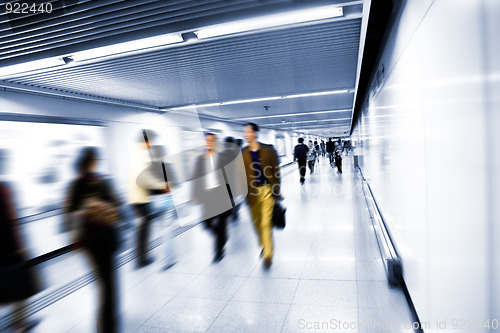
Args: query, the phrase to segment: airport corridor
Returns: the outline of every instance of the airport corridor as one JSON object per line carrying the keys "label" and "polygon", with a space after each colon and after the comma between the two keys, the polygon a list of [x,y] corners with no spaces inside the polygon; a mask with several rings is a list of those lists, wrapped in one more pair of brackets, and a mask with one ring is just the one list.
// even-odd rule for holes
{"label": "airport corridor", "polygon": [[[285,230],[274,230],[275,252],[272,268],[265,270],[259,257],[259,249],[247,207],[241,207],[239,221],[229,223],[229,239],[225,258],[219,263],[212,263],[212,238],[200,224],[174,238],[174,246],[179,262],[168,270],[162,271],[163,245],[154,249],[155,263],[137,270],[132,261],[118,269],[121,332],[310,332],[314,331],[337,332],[377,332],[390,331],[411,332],[411,318],[403,292],[398,288],[389,287],[360,183],[359,174],[353,169],[351,156],[344,156],[342,175],[328,165],[328,157],[321,157],[314,173],[307,172],[305,185],[301,186],[296,164],[282,168],[283,193],[287,207],[287,225]],[[94,282],[34,314],[41,321],[34,332],[89,332],[94,331],[97,299],[97,288]]]}

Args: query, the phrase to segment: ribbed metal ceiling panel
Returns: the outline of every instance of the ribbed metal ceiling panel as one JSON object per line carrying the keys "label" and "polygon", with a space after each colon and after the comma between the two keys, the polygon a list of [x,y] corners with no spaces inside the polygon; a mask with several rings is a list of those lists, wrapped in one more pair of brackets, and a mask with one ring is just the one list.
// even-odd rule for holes
{"label": "ribbed metal ceiling panel", "polygon": [[[55,7],[52,13],[7,14],[4,5],[0,14],[0,61],[10,64],[17,62],[22,58],[28,59],[52,56],[63,53],[69,53],[94,47],[166,33],[192,29],[199,27],[258,14],[263,14],[289,8],[309,6],[328,3],[338,3],[342,1],[310,0],[306,1],[278,0],[259,1],[255,0],[179,0],[175,1],[157,0],[55,0],[49,1]],[[28,3],[42,3],[42,1],[24,1]],[[18,0],[5,3],[24,3]]]}
{"label": "ribbed metal ceiling panel", "polygon": [[[9,83],[89,96],[100,97],[154,107],[167,107],[330,90],[349,89],[349,93],[310,98],[288,99],[245,104],[198,108],[198,112],[228,119],[253,116],[308,112],[337,109],[352,109],[358,65],[362,20],[359,15],[353,18],[198,42],[181,44],[157,51],[110,59],[92,63],[65,66],[35,74],[31,73],[17,76],[5,81]],[[141,0],[65,0],[57,2],[61,5],[54,15],[17,18],[0,13],[0,66],[48,57],[60,56],[78,51],[161,34],[191,30],[198,27],[255,15],[271,13],[308,6],[342,3],[361,3],[349,0],[261,0],[181,0],[175,1]],[[293,129],[316,127],[319,133],[334,125],[341,131],[345,128],[344,120],[328,123],[324,120],[350,117],[350,112],[319,114],[308,118],[319,123],[302,123],[304,116],[262,119],[255,121],[260,124],[291,129],[290,121],[297,122]],[[263,105],[272,106],[263,113]],[[280,122],[284,122],[282,126],[274,126]]]}
{"label": "ribbed metal ceiling panel", "polygon": [[356,69],[359,40],[360,19],[351,21],[339,22],[269,32],[176,47],[156,52],[115,59],[98,63],[66,68],[40,74],[21,76],[11,81],[20,84],[30,85],[107,97],[160,107],[244,98],[261,97],[299,92],[332,89],[353,89]]}
{"label": "ribbed metal ceiling panel", "polygon": [[[116,37],[129,33],[135,33],[155,27],[168,26],[163,33],[170,32],[178,30],[181,22],[188,22],[192,25],[194,19],[208,18],[214,16],[254,8],[262,5],[258,1],[250,0],[228,1],[202,0],[192,1],[165,1],[149,0],[104,1],[53,1],[54,8],[60,7],[55,4],[62,4],[61,8],[55,10],[50,14],[39,14],[21,18],[12,19],[6,14],[0,16],[1,21],[0,28],[5,37],[0,40],[1,51],[0,60],[55,48],[112,37],[116,42]],[[275,0],[271,3],[289,2],[285,0]],[[141,32],[142,37],[146,32]],[[63,5],[68,2],[68,6]]]}

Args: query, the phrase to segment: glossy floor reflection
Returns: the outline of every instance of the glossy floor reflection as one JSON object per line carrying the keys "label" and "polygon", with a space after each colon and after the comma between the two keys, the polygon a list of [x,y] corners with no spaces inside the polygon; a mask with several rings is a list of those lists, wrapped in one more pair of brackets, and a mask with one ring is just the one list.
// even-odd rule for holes
{"label": "glossy floor reflection", "polygon": [[[239,221],[229,225],[229,242],[225,258],[219,264],[212,264],[212,238],[200,225],[173,239],[179,262],[167,271],[162,271],[164,253],[162,245],[154,251],[155,263],[137,271],[132,262],[119,269],[120,280],[121,324],[123,332],[395,332],[411,332],[408,306],[401,290],[389,288],[357,174],[352,170],[350,156],[344,160],[344,174],[339,174],[328,165],[327,159],[322,159],[314,174],[307,174],[305,186],[300,186],[296,165],[283,169],[283,191],[288,209],[286,230],[274,232],[275,255],[271,269],[267,271],[262,268],[257,241],[246,207],[242,207]],[[93,332],[95,323],[96,287],[91,284],[39,312],[36,316],[44,319],[34,332]]]}

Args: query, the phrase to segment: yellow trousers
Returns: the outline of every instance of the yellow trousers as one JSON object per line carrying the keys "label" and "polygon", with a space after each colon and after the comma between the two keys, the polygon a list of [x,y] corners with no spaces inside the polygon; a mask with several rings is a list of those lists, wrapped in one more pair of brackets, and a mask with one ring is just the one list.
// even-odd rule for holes
{"label": "yellow trousers", "polygon": [[258,188],[259,190],[254,204],[249,206],[255,229],[258,235],[260,245],[263,249],[263,258],[272,258],[273,254],[272,224],[272,215],[275,201],[271,189],[270,185],[265,185]]}

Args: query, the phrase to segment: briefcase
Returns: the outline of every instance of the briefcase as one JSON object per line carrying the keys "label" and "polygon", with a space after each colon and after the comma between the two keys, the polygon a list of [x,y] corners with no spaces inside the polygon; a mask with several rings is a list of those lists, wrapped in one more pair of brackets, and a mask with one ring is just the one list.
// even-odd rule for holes
{"label": "briefcase", "polygon": [[273,227],[277,228],[278,229],[284,229],[286,225],[286,221],[285,217],[286,209],[283,205],[281,200],[276,200],[274,205],[273,212],[272,221]]}

